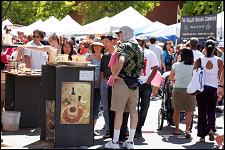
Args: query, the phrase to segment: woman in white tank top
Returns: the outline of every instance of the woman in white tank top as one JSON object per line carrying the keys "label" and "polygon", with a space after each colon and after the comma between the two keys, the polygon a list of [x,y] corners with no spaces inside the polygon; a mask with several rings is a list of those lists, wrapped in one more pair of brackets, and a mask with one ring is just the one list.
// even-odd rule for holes
{"label": "woman in white tank top", "polygon": [[[200,138],[200,142],[204,142],[205,140],[205,136],[209,135],[209,139],[210,141],[214,141],[214,132],[216,132],[215,123],[216,122],[215,113],[216,108],[217,100],[218,76],[220,78],[223,67],[223,63],[222,60],[218,57],[214,55],[215,44],[213,40],[207,40],[205,46],[206,51],[206,55],[205,56],[200,58],[201,60],[201,66],[203,67],[204,71],[204,83],[205,83],[204,87],[204,91],[197,95],[196,98],[198,106],[198,127],[197,134]],[[195,66],[194,69],[198,68],[200,59],[199,61],[199,59],[195,62]]]}

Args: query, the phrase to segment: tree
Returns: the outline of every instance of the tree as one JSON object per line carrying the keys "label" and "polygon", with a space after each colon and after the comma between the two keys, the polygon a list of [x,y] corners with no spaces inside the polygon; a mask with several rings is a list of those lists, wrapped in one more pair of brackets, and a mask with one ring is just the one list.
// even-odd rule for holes
{"label": "tree", "polygon": [[207,14],[215,14],[220,13],[222,9],[221,10],[222,5],[222,1],[187,1],[183,4],[183,8],[181,10],[181,17],[188,16],[198,15]]}
{"label": "tree", "polygon": [[[30,24],[40,19],[44,20],[43,21],[47,19],[51,16],[55,16],[57,19],[61,19],[71,12],[74,11],[75,11],[75,1],[12,1],[3,19],[9,19],[15,24],[29,25]],[[4,13],[9,3],[9,1],[2,1],[2,14]]]}
{"label": "tree", "polygon": [[147,13],[148,12],[154,9],[154,7],[159,6],[159,1],[82,1],[84,2],[79,2],[76,7],[79,14],[83,16],[83,20],[82,24],[86,24],[97,20],[102,18],[106,16],[111,17],[117,14],[130,6],[131,6],[145,16]]}

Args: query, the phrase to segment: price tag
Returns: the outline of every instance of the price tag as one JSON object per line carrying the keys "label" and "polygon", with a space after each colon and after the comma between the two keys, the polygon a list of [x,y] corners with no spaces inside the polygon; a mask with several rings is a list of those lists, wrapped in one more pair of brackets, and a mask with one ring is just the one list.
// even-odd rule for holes
{"label": "price tag", "polygon": [[94,71],[92,71],[80,70],[79,75],[79,80],[82,81],[94,81]]}

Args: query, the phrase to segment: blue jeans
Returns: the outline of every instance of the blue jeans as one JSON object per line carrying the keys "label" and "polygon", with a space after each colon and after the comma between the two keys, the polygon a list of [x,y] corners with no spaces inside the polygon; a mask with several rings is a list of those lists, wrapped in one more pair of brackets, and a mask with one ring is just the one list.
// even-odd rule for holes
{"label": "blue jeans", "polygon": [[143,84],[139,86],[139,98],[142,100],[138,102],[138,118],[137,129],[136,127],[137,132],[141,132],[142,125],[143,127],[144,125],[148,111],[148,110],[150,103],[151,89],[151,85],[145,84]]}
{"label": "blue jeans", "polygon": [[108,81],[107,79],[103,79],[102,81],[101,79],[100,90],[101,88],[100,94],[101,92],[101,103],[103,107],[103,116],[104,118],[106,131],[109,131],[109,121],[108,106],[108,101],[109,103],[108,96],[108,88],[107,81]]}

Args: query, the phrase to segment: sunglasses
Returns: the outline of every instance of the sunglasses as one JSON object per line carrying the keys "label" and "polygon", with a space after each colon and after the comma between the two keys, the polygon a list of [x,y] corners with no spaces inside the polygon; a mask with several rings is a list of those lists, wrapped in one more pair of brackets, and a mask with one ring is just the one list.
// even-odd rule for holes
{"label": "sunglasses", "polygon": [[40,38],[40,36],[37,36],[33,35],[33,38]]}

